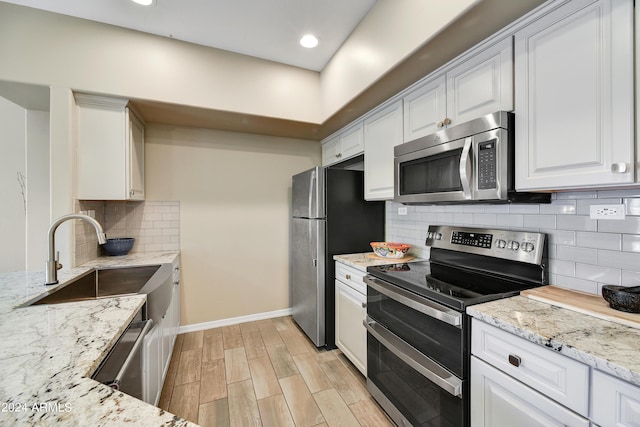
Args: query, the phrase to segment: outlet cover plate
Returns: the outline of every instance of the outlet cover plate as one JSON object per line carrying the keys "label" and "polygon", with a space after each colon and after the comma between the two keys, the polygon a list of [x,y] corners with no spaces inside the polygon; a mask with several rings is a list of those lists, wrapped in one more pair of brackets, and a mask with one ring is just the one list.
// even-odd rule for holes
{"label": "outlet cover plate", "polygon": [[625,208],[624,204],[617,204],[615,205],[590,205],[590,219],[605,220],[625,220]]}

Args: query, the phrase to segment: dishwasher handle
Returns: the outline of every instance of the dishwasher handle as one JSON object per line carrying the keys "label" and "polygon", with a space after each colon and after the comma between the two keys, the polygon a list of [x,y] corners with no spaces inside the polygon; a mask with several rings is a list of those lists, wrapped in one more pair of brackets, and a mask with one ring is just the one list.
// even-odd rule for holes
{"label": "dishwasher handle", "polygon": [[121,382],[123,377],[126,373],[134,359],[137,352],[139,351],[145,337],[152,326],[153,320],[149,319],[143,322],[139,322],[144,324],[140,333],[123,364],[115,378],[110,382],[107,385],[116,390],[119,390]]}

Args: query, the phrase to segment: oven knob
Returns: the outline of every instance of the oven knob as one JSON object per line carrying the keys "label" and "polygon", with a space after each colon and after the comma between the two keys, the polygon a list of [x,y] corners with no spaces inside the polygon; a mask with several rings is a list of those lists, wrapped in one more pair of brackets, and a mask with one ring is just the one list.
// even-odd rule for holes
{"label": "oven knob", "polygon": [[521,247],[521,249],[525,252],[531,252],[533,251],[535,247],[533,243],[529,242],[522,242]]}
{"label": "oven knob", "polygon": [[518,250],[520,245],[519,242],[513,241],[509,241],[507,247],[509,249],[514,250],[512,251],[516,251]]}
{"label": "oven knob", "polygon": [[442,238],[442,234],[440,233],[434,233],[435,237],[434,235],[435,240],[441,240]]}
{"label": "oven knob", "polygon": [[496,244],[498,248],[505,248],[506,246],[506,241],[501,239],[500,239],[496,241]]}

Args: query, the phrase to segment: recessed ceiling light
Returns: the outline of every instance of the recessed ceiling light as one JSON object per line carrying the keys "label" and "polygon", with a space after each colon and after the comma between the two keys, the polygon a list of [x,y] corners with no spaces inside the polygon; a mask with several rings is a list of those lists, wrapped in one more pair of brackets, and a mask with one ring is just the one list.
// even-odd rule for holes
{"label": "recessed ceiling light", "polygon": [[154,2],[154,0],[131,0],[134,2],[141,5],[148,6],[152,5]]}
{"label": "recessed ceiling light", "polygon": [[318,39],[314,36],[310,34],[308,34],[303,36],[300,40],[301,47],[302,46],[306,48],[313,48],[317,46],[318,44]]}

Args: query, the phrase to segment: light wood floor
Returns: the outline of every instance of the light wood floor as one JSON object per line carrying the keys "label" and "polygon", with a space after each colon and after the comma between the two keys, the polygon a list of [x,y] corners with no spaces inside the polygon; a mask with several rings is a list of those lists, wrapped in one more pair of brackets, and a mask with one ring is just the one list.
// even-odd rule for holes
{"label": "light wood floor", "polygon": [[339,350],[319,351],[302,332],[290,317],[282,317],[178,335],[159,403],[160,407],[186,419],[204,426],[278,426],[394,426],[367,392],[364,378]]}

